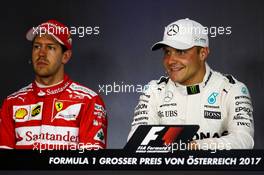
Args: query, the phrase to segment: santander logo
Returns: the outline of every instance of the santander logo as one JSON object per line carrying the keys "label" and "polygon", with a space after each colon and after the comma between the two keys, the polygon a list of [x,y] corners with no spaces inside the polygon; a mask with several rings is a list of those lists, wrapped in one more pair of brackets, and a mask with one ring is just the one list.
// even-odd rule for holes
{"label": "santander logo", "polygon": [[31,145],[37,142],[38,142],[46,144],[66,144],[79,143],[79,128],[75,127],[54,126],[48,125],[40,125],[42,126],[38,126],[22,127],[16,128],[16,139],[17,137],[16,145]]}
{"label": "santander logo", "polygon": [[57,133],[55,134],[46,132],[46,133],[35,134],[31,132],[33,131],[27,131],[25,134],[26,138],[24,139],[29,142],[32,141],[44,140],[51,141],[61,141],[70,142],[74,142],[78,143],[79,141],[79,137],[75,135],[71,134],[71,132],[69,131],[66,132],[66,134]]}
{"label": "santander logo", "polygon": [[62,87],[55,89],[47,89],[46,91],[48,95],[51,95],[59,93],[63,91],[69,84],[69,82],[66,82],[68,83],[64,83],[66,84]]}

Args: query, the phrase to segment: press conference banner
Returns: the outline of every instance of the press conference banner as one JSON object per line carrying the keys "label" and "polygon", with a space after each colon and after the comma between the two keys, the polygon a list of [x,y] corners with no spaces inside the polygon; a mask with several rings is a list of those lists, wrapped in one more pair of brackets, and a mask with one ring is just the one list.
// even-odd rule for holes
{"label": "press conference banner", "polygon": [[0,156],[1,170],[239,170],[260,171],[264,171],[264,150],[229,150],[212,152],[210,151],[179,151],[172,153],[135,153],[124,150],[110,149],[105,150],[91,151],[82,152],[76,151],[45,151],[39,152],[30,150],[0,150]]}

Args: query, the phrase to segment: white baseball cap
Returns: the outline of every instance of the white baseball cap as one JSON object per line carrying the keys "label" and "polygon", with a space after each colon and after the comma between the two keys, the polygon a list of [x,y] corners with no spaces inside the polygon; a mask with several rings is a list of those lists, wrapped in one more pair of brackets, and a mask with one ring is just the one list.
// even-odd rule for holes
{"label": "white baseball cap", "polygon": [[177,49],[184,50],[188,49],[194,46],[209,47],[208,32],[201,24],[195,21],[194,21],[187,18],[185,19],[181,19],[170,24],[166,27],[165,28],[163,39],[162,41],[156,43],[152,46],[151,50],[156,50],[161,48],[165,45],[172,47]]}

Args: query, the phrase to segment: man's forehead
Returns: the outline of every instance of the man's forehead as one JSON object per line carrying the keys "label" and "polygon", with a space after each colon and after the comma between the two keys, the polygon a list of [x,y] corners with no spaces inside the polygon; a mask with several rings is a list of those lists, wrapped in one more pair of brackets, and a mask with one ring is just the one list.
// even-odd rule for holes
{"label": "man's forehead", "polygon": [[175,49],[175,48],[170,47],[170,46],[165,45],[161,48],[164,50]]}
{"label": "man's forehead", "polygon": [[178,49],[165,45],[161,48],[164,50],[181,50],[179,49]]}
{"label": "man's forehead", "polygon": [[183,49],[179,49],[175,48],[165,45],[161,48],[164,50],[181,50],[185,51],[191,50],[195,48],[197,47],[195,46],[188,49],[184,49],[184,50]]}
{"label": "man's forehead", "polygon": [[54,44],[58,45],[57,44],[59,45],[59,43],[53,36],[48,34],[43,34],[45,35],[37,35],[33,41],[33,43],[38,42],[45,42]]}

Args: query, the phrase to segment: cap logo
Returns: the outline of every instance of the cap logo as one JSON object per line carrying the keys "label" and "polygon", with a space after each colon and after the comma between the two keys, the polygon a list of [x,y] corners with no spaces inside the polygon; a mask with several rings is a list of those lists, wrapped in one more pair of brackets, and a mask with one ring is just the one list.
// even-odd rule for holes
{"label": "cap logo", "polygon": [[58,41],[61,44],[67,47],[67,49],[71,49],[72,45],[71,40],[71,32],[70,32],[68,27],[63,24],[62,24],[55,20],[50,20],[46,22],[41,24],[38,27],[34,27],[27,33],[26,38],[31,41],[33,40],[36,35],[39,35],[41,38],[43,34],[44,35],[49,34],[47,35],[52,35],[54,39]]}
{"label": "cap logo", "polygon": [[177,24],[173,24],[169,26],[168,27],[167,34],[168,36],[172,36],[176,35],[179,31],[179,26]]}

